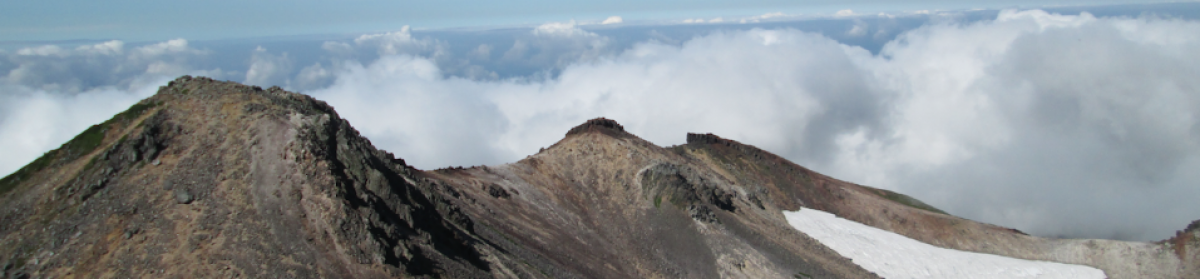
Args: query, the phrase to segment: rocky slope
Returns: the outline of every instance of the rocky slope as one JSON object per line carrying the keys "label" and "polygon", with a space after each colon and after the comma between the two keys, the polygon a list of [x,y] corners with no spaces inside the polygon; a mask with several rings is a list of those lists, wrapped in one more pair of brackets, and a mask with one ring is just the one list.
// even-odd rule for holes
{"label": "rocky slope", "polygon": [[520,161],[505,165],[421,171],[370,144],[328,105],[304,95],[185,76],[161,88],[159,93],[93,128],[0,181],[0,261],[3,277],[74,278],[180,277],[525,278],[874,278],[878,277],[789,226],[780,211],[811,207],[942,247],[1017,257],[1096,266],[1115,278],[1197,278],[1198,224],[1161,243],[1045,239],[948,215],[904,195],[836,180],[803,168],[770,153],[712,135],[689,134],[687,145],[662,148],[628,133],[615,121],[597,118],[570,130],[562,141]]}
{"label": "rocky slope", "polygon": [[927,243],[945,248],[993,254],[1023,259],[1087,265],[1101,269],[1111,278],[1200,278],[1200,225],[1195,222],[1174,238],[1155,243],[1133,242],[1095,239],[1054,239],[1029,236],[1019,231],[951,216],[916,200],[901,194],[854,184],[832,178],[812,171],[754,147],[708,134],[688,134],[688,144],[672,148],[697,159],[713,170],[740,185],[759,185],[759,191],[770,193],[774,203],[786,210],[794,210],[802,206],[833,213],[840,217],[897,233]]}

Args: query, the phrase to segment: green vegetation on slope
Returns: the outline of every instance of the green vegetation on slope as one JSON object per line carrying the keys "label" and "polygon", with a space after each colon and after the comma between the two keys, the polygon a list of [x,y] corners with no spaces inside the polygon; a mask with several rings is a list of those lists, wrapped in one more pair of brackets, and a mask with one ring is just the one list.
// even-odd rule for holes
{"label": "green vegetation on slope", "polygon": [[130,108],[125,111],[118,114],[108,121],[104,122],[107,123],[111,122],[114,120],[119,120],[126,121],[134,119],[142,115],[144,112],[161,104],[162,103],[156,102],[146,102],[145,104],[141,103],[134,104]]}
{"label": "green vegetation on slope", "polygon": [[14,189],[17,184],[27,179],[33,174],[43,169],[49,165],[57,155],[57,149],[45,153],[44,155],[13,173],[1,179],[0,180],[0,196]]}
{"label": "green vegetation on slope", "polygon": [[892,201],[906,205],[915,208],[937,213],[949,215],[949,214],[943,211],[909,196],[891,191],[882,189],[872,188],[875,194]]}
{"label": "green vegetation on slope", "polygon": [[157,102],[136,103],[128,109],[116,115],[111,119],[99,124],[93,125],[57,149],[46,152],[42,156],[13,173],[0,179],[0,196],[12,190],[23,181],[27,180],[36,173],[46,168],[56,161],[68,162],[90,153],[100,146],[105,138],[108,129],[117,121],[127,122],[137,118],[150,109],[161,104]]}

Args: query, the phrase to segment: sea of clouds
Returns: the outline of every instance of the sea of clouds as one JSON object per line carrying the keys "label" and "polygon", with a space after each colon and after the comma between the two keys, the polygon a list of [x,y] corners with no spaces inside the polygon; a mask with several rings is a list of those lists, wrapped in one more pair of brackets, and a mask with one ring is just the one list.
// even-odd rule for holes
{"label": "sea of clouds", "polygon": [[[201,75],[265,86],[278,85],[327,101],[374,143],[422,169],[512,162],[554,143],[571,127],[598,116],[615,119],[636,135],[663,146],[683,143],[686,132],[710,132],[774,152],[800,164],[841,179],[909,194],[955,215],[1016,228],[1036,235],[1144,240],[1164,239],[1200,216],[1200,128],[1200,21],[1157,17],[1097,17],[1087,13],[1061,15],[1038,10],[1006,10],[984,20],[934,18],[903,30],[889,29],[885,15],[842,18],[839,33],[808,32],[786,27],[733,28],[713,24],[701,30],[671,33],[647,27],[629,27],[642,37],[621,36],[618,22],[604,26],[570,22],[551,23],[527,29],[500,31],[494,40],[481,30],[476,40],[429,36],[409,29],[304,43],[310,51],[289,51],[260,46],[247,47],[234,63],[213,63],[224,53],[181,39],[135,45],[117,41],[71,46],[47,45],[0,51],[0,173],[9,173],[153,92],[178,75]],[[846,43],[857,39],[881,42],[875,47]]]}

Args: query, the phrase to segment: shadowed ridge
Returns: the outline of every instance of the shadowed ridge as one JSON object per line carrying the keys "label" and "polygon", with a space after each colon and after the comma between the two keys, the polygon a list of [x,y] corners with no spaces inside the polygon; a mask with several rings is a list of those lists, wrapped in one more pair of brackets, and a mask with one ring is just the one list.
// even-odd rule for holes
{"label": "shadowed ridge", "polygon": [[[744,156],[755,161],[766,162],[764,173],[773,173],[779,176],[777,172],[782,171],[784,175],[776,179],[776,185],[781,186],[789,184],[800,185],[804,187],[817,187],[812,183],[814,179],[832,179],[794,163],[782,157],[754,146],[741,143],[733,140],[725,139],[711,133],[703,134],[687,133],[687,145],[693,148],[705,148],[709,150],[732,149],[736,153],[728,155]],[[915,208],[942,214],[948,214],[941,210],[909,196],[892,191],[854,184],[871,193],[892,201]],[[782,191],[797,198],[809,206],[825,210],[820,201],[814,201],[812,196],[800,194],[785,186]],[[787,201],[781,202],[786,205]]]}
{"label": "shadowed ridge", "polygon": [[785,210],[797,210],[802,206],[824,210],[828,210],[826,204],[836,203],[833,199],[821,198],[832,194],[830,188],[814,184],[814,178],[823,176],[767,151],[713,134],[688,133],[685,145],[677,147],[700,152],[693,156],[697,158],[707,158],[714,169],[726,169],[733,179],[744,185],[760,185],[765,187],[756,191],[770,192],[769,196],[774,204]]}
{"label": "shadowed ridge", "polygon": [[615,120],[600,117],[589,120],[584,123],[570,129],[566,134],[568,136],[581,134],[591,132],[596,132],[607,135],[620,138],[621,137],[628,137],[633,135],[625,131],[623,126],[616,122]]}
{"label": "shadowed ridge", "polygon": [[[702,134],[694,133],[688,133],[686,139],[687,145],[699,148],[704,147],[704,145],[718,145],[733,149],[746,155],[756,159],[781,160],[791,163],[782,157],[754,146],[738,142],[733,140],[721,138],[721,137],[711,133]],[[798,165],[795,166],[808,172],[808,169]]]}
{"label": "shadowed ridge", "polygon": [[721,138],[715,134],[709,133],[704,134],[692,133],[687,133],[686,140],[687,144],[727,144],[734,141]]}
{"label": "shadowed ridge", "polygon": [[[1193,261],[1200,258],[1200,220],[1196,220],[1187,225],[1185,230],[1177,231],[1175,236],[1166,239],[1158,242],[1159,243],[1169,246],[1179,260],[1184,261]],[[1195,266],[1188,266],[1184,268],[1184,274],[1192,278],[1200,278],[1200,269]]]}

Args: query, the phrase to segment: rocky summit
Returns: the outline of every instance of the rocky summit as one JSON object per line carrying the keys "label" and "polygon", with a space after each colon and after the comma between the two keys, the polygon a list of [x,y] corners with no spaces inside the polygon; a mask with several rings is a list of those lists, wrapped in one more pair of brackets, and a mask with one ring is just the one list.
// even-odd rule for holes
{"label": "rocky summit", "polygon": [[616,121],[599,117],[569,130],[561,141],[522,160],[497,166],[419,170],[373,145],[324,102],[275,87],[269,89],[185,76],[162,87],[157,94],[100,123],[0,181],[0,262],[3,278],[188,278],[192,277],[317,278],[873,278],[879,277],[789,225],[782,212],[813,208],[940,247],[1018,258],[1093,266],[1112,278],[1199,278],[1200,225],[1194,223],[1170,239],[1155,243],[1039,238],[1010,229],[955,217],[905,195],[837,180],[797,165],[767,151],[710,134],[687,134],[687,144],[662,148],[629,133]]}

